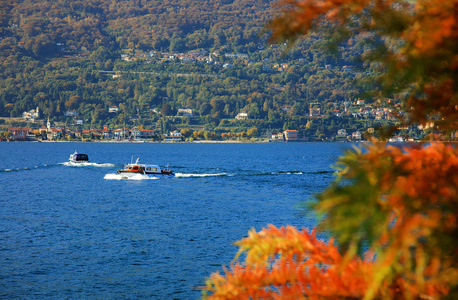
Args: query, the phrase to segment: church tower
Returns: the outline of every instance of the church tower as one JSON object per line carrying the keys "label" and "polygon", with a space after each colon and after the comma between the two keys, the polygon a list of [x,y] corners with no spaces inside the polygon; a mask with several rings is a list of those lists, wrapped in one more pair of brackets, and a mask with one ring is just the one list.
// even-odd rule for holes
{"label": "church tower", "polygon": [[47,126],[47,131],[50,132],[51,132],[51,123],[48,115]]}

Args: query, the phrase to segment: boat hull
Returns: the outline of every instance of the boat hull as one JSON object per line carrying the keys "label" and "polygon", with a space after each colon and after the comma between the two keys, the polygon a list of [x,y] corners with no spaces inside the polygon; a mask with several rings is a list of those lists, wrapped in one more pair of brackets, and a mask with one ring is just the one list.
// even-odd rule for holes
{"label": "boat hull", "polygon": [[79,164],[85,163],[89,163],[89,160],[69,160],[70,163]]}
{"label": "boat hull", "polygon": [[160,172],[154,172],[138,171],[122,170],[118,170],[117,173],[123,175],[129,174],[132,175],[138,174],[145,175],[171,176],[172,176],[176,175],[172,172],[170,171],[163,170]]}

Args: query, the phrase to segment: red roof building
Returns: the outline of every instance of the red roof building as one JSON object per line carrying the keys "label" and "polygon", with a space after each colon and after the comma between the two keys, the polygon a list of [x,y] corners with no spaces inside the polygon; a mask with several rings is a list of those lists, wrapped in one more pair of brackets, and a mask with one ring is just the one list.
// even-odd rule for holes
{"label": "red roof building", "polygon": [[297,141],[299,138],[299,131],[297,130],[285,130],[283,133],[286,141]]}
{"label": "red roof building", "polygon": [[8,128],[8,130],[12,135],[11,139],[14,140],[25,140],[30,130],[30,128],[17,128],[11,127],[13,128]]}

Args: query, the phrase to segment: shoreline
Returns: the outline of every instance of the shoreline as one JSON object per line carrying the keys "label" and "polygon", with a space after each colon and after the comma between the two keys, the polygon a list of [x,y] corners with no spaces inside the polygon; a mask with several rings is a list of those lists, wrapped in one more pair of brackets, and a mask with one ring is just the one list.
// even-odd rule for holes
{"label": "shoreline", "polygon": [[[12,143],[16,142],[21,143],[42,143],[40,142],[47,143],[131,143],[135,144],[152,143],[175,144],[184,144],[199,143],[203,144],[210,143],[219,143],[223,144],[234,143],[270,143],[270,140],[254,141],[212,141],[208,140],[200,141],[191,141],[193,142],[185,141],[176,142],[158,141],[115,141],[111,140],[91,141],[56,141],[52,140],[52,141],[47,140],[39,141],[23,141],[18,140],[14,141],[0,141],[4,143]],[[300,141],[303,142],[310,142],[308,141]],[[288,143],[286,142],[279,142],[282,143]]]}
{"label": "shoreline", "polygon": [[[249,141],[245,141],[227,140],[223,141],[211,140],[184,141],[176,141],[172,142],[164,141],[128,141],[104,140],[94,141],[60,141],[52,140],[32,141],[17,140],[13,141],[0,141],[0,143],[42,143],[40,142],[47,143],[125,143],[140,144],[147,143],[180,144],[193,144],[191,143],[201,144],[253,144],[257,143],[262,144],[270,144],[284,143],[288,144],[295,143],[369,143],[372,141],[363,140],[347,141],[309,141],[305,140],[293,141],[279,141],[269,140]],[[394,142],[384,141],[387,143],[428,143],[432,141],[420,141],[416,140],[414,141],[401,141],[403,142],[393,141]],[[458,141],[439,141],[437,142],[450,143],[458,143]]]}

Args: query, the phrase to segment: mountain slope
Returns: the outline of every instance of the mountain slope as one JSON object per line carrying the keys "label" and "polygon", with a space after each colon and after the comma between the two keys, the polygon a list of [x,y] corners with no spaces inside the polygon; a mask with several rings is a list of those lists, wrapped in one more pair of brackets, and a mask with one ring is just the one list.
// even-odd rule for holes
{"label": "mountain slope", "polygon": [[64,0],[60,1],[40,0],[21,1],[17,0],[7,1],[3,0],[0,5],[1,38],[13,38],[14,42],[21,43],[25,49],[36,55],[51,55],[58,51],[56,43],[94,50],[103,45],[111,49],[133,47],[144,50],[149,49],[159,50],[168,48],[173,41],[189,40],[187,44],[182,44],[177,51],[199,47],[209,47],[225,45],[240,46],[256,37],[269,17],[269,8],[272,1],[250,0],[226,1],[211,1],[207,0],[187,1],[183,0],[175,1],[133,1],[98,0],[80,1]]}

